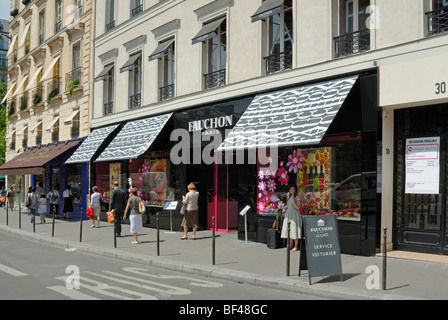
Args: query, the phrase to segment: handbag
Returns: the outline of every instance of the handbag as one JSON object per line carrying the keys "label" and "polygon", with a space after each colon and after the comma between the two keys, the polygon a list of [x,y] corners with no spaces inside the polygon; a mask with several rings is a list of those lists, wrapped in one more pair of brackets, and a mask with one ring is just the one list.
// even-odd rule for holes
{"label": "handbag", "polygon": [[180,211],[180,214],[184,215],[186,210],[185,208],[186,206],[187,205],[183,204]]}
{"label": "handbag", "polygon": [[86,215],[87,219],[93,219],[94,217],[94,213],[92,208],[88,208],[86,211]]}
{"label": "handbag", "polygon": [[31,205],[31,199],[29,196],[25,203],[25,205],[28,209]]}
{"label": "handbag", "polygon": [[107,215],[108,221],[109,223],[113,223],[115,221],[114,214],[114,210],[110,210],[112,211],[107,211]]}
{"label": "handbag", "polygon": [[143,214],[146,212],[146,208],[144,204],[142,202],[140,198],[139,207],[139,211],[142,215]]}
{"label": "handbag", "polygon": [[1,195],[3,196],[0,196],[0,202],[5,202],[6,200],[5,196]]}

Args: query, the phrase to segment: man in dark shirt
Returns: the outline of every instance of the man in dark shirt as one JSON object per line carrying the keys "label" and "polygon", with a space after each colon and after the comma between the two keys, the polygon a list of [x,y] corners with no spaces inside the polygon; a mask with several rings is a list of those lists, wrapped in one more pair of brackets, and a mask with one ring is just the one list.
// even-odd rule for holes
{"label": "man in dark shirt", "polygon": [[118,187],[119,185],[117,181],[114,181],[114,188],[112,191],[110,196],[109,211],[113,209],[114,211],[115,222],[114,223],[116,236],[121,238],[121,223],[124,212],[127,202],[127,196],[126,192]]}

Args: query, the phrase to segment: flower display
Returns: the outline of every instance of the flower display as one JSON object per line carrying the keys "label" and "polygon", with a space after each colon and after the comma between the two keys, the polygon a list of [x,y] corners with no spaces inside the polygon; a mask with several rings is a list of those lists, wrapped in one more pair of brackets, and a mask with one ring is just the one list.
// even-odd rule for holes
{"label": "flower display", "polygon": [[288,160],[287,165],[289,168],[289,172],[294,171],[294,173],[297,173],[298,169],[302,168],[302,162],[305,158],[302,155],[301,151],[299,149],[298,153],[295,149],[292,154],[288,156]]}
{"label": "flower display", "polygon": [[276,185],[275,180],[271,179],[270,179],[267,184],[267,187],[269,191],[274,192],[276,189]]}
{"label": "flower display", "polygon": [[287,185],[288,183],[289,177],[287,172],[283,167],[279,169],[277,173],[278,179],[282,186],[283,185]]}

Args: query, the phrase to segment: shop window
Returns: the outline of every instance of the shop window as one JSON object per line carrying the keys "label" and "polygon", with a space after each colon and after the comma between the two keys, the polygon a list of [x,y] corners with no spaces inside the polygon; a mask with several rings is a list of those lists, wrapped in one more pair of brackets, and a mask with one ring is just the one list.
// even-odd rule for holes
{"label": "shop window", "polygon": [[123,164],[120,162],[114,162],[112,163],[106,162],[102,163],[96,163],[96,185],[99,189],[99,191],[102,195],[104,200],[109,203],[110,197],[110,193],[113,189],[113,183],[116,179],[119,183],[119,188],[127,190],[127,178],[124,172]]}
{"label": "shop window", "polygon": [[170,186],[169,180],[170,174],[170,163],[169,159],[139,159],[135,160],[131,160],[129,164],[129,180],[128,178],[129,189],[135,186],[138,190],[138,194],[146,205],[150,205],[163,206],[166,200],[174,200],[174,193]]}
{"label": "shop window", "polygon": [[336,214],[338,219],[360,221],[362,173],[361,168],[361,139],[347,137],[346,141],[341,142],[336,146],[305,149],[301,148],[281,148],[278,153],[278,170],[273,172],[265,171],[259,165],[257,184],[257,212],[261,215],[274,215],[286,205],[289,188],[292,184],[298,187],[302,208],[302,214],[309,215]]}
{"label": "shop window", "polygon": [[74,198],[74,202],[79,202],[81,199],[81,164],[70,164],[68,165],[67,166],[67,185],[69,185]]}

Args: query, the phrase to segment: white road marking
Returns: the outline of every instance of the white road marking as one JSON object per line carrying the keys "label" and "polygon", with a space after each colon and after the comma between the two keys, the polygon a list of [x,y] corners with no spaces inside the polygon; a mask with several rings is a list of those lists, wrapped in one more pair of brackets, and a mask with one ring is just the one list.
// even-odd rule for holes
{"label": "white road marking", "polygon": [[51,287],[47,287],[47,289],[49,289],[59,293],[72,299],[77,300],[100,300],[100,299],[83,293],[78,290],[68,289],[66,287],[62,286],[55,286]]}
{"label": "white road marking", "polygon": [[29,275],[20,271],[4,265],[0,264],[0,271],[2,271],[6,273],[15,277],[20,277],[27,276]]}

